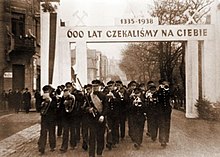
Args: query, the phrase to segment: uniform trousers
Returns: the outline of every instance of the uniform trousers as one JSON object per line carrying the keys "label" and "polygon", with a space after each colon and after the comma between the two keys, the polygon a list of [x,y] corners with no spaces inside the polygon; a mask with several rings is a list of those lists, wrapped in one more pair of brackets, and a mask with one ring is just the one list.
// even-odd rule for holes
{"label": "uniform trousers", "polygon": [[111,134],[110,136],[108,132],[107,136],[107,143],[111,145],[114,145],[119,143],[119,116],[117,115],[109,116],[111,115],[107,116],[107,120],[108,126],[111,131],[110,134]]}
{"label": "uniform trousers", "polygon": [[55,119],[53,120],[48,119],[46,116],[42,116],[41,119],[41,125],[40,136],[38,141],[38,145],[39,151],[44,152],[46,144],[47,138],[47,133],[49,133],[49,144],[51,149],[54,149],[56,146],[55,128],[56,124]]}
{"label": "uniform trousers", "polygon": [[123,140],[125,136],[125,127],[126,117],[126,113],[122,113],[120,114],[119,123],[120,136]]}
{"label": "uniform trousers", "polygon": [[[70,142],[70,146],[73,148],[77,145],[76,132],[76,120],[75,122],[74,118],[71,117],[71,119],[64,119],[62,120],[63,128],[63,136],[61,148],[64,150],[67,150],[68,148],[68,141]],[[69,137],[69,133],[70,135],[70,140]]]}
{"label": "uniform trousers", "polygon": [[150,110],[150,114],[149,112],[147,119],[148,126],[148,130],[150,134],[152,140],[155,141],[157,137],[158,133],[159,123],[158,114],[154,111]]}
{"label": "uniform trousers", "polygon": [[141,145],[141,144],[143,140],[143,136],[145,121],[145,116],[142,114],[135,114],[135,113],[131,115],[132,117],[131,121],[132,125],[131,131],[132,131],[131,133],[134,144],[135,143],[139,145]]}
{"label": "uniform trousers", "polygon": [[106,125],[105,127],[105,122],[101,123],[94,119],[89,119],[89,157],[95,157],[96,152],[98,156],[99,155],[102,155],[102,153],[104,149],[104,139],[105,129]]}
{"label": "uniform trousers", "polygon": [[172,110],[171,109],[167,109],[169,110],[163,112],[163,111],[159,113],[159,117],[158,115],[159,121],[159,142],[162,143],[168,143],[169,141],[170,128],[171,114]]}
{"label": "uniform trousers", "polygon": [[76,127],[75,128],[76,142],[79,143],[80,141],[80,130],[81,126],[82,118],[80,115],[77,115],[73,118],[75,119],[75,123]]}
{"label": "uniform trousers", "polygon": [[88,136],[89,128],[88,119],[88,115],[86,114],[85,113],[82,117],[82,132],[83,144],[87,145],[88,143]]}
{"label": "uniform trousers", "polygon": [[133,141],[133,135],[131,135],[135,132],[133,131],[134,125],[133,127],[134,124],[132,123],[134,123],[132,119],[133,119],[133,116],[130,112],[128,115],[128,134],[132,141]]}

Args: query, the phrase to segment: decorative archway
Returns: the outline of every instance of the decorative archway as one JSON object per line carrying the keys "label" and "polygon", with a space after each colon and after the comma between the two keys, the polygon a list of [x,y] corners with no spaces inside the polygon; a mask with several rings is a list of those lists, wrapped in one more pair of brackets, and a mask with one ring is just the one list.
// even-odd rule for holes
{"label": "decorative archway", "polygon": [[[87,84],[87,51],[86,44],[96,42],[123,42],[146,41],[186,41],[186,98],[186,118],[194,118],[198,117],[195,105],[196,101],[199,97],[199,91],[201,91],[202,96],[214,102],[220,99],[220,92],[217,90],[220,89],[220,32],[220,10],[218,7],[218,3],[217,1],[213,4],[212,9],[211,24],[207,25],[171,25],[137,26],[125,26],[91,27],[71,27],[59,26],[57,23],[56,39],[56,48],[54,49],[55,57],[53,72],[52,84],[55,86],[59,85],[71,80],[71,66],[70,43],[76,43],[76,73],[83,84]],[[49,76],[49,66],[48,61],[50,60],[49,55],[50,23],[49,25],[50,18],[49,14],[41,11],[41,86],[48,84]],[[59,11],[57,11],[57,22],[59,22]],[[59,6],[59,3],[53,2],[54,3]],[[201,67],[201,72],[199,71],[199,67]]]}

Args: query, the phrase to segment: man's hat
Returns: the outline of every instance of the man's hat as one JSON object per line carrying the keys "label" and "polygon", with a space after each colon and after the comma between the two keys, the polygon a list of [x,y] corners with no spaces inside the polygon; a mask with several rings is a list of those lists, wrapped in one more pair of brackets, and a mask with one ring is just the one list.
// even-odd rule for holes
{"label": "man's hat", "polygon": [[100,80],[94,80],[90,83],[92,83],[92,86],[99,86],[101,82]]}
{"label": "man's hat", "polygon": [[133,80],[133,81],[130,82],[130,84],[137,84],[137,82]]}
{"label": "man's hat", "polygon": [[116,83],[117,84],[123,84],[121,80],[117,80]]}
{"label": "man's hat", "polygon": [[128,87],[130,87],[130,86],[135,84],[136,86],[137,84],[137,82],[135,81],[131,81],[130,83],[129,81]]}
{"label": "man's hat", "polygon": [[150,80],[150,81],[147,82],[147,86],[148,85],[152,83],[154,83],[154,82]]}
{"label": "man's hat", "polygon": [[109,86],[114,84],[115,82],[111,80],[112,81],[107,82],[108,87]]}
{"label": "man's hat", "polygon": [[150,83],[148,86],[149,90],[151,88],[156,88],[156,85],[154,83]]}
{"label": "man's hat", "polygon": [[167,81],[163,78],[159,80],[158,83],[161,84],[165,81]]}
{"label": "man's hat", "polygon": [[169,82],[165,81],[163,81],[163,83],[164,85],[169,87]]}
{"label": "man's hat", "polygon": [[73,83],[71,82],[66,82],[65,86],[66,86],[70,85],[73,86]]}
{"label": "man's hat", "polygon": [[42,89],[44,92],[47,91],[49,91],[52,87],[49,85],[45,85]]}
{"label": "man's hat", "polygon": [[88,84],[87,83],[86,88],[91,88],[92,86],[92,84]]}

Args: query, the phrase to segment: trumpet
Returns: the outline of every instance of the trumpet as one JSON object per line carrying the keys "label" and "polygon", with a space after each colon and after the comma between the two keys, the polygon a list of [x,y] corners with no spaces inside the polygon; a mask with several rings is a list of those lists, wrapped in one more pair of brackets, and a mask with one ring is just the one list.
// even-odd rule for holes
{"label": "trumpet", "polygon": [[163,84],[165,85],[160,85],[159,87],[165,90],[169,90],[169,85],[167,84]]}
{"label": "trumpet", "polygon": [[106,95],[107,97],[108,102],[112,102],[111,101],[116,98],[112,92],[111,91]]}
{"label": "trumpet", "polygon": [[65,111],[68,113],[72,112],[74,108],[75,104],[75,96],[71,94],[70,94],[65,97],[64,98],[65,100],[64,101]]}
{"label": "trumpet", "polygon": [[134,106],[141,107],[142,106],[142,102],[140,98],[141,97],[136,97],[133,102]]}

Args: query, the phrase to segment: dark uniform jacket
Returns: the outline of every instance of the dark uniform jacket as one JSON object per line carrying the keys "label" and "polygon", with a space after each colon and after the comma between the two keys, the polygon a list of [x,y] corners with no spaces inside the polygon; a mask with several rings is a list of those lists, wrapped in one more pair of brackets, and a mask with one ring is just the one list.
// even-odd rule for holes
{"label": "dark uniform jacket", "polygon": [[150,93],[152,92],[148,91],[146,93],[146,99],[145,99],[147,106],[147,115],[157,114],[158,110],[159,110],[158,97],[158,96],[157,92]]}
{"label": "dark uniform jacket", "polygon": [[[129,113],[133,115],[144,116],[145,116],[145,115],[147,108],[146,104],[142,96],[139,98],[132,97],[129,105]],[[138,98],[140,101],[141,102],[136,102],[137,100]]]}
{"label": "dark uniform jacket", "polygon": [[165,113],[169,113],[171,111],[172,107],[170,103],[170,100],[171,94],[169,89],[167,89],[159,87],[158,92],[157,90],[158,99],[159,107],[159,111]]}
{"label": "dark uniform jacket", "polygon": [[[50,106],[48,107],[49,106],[45,106],[44,101],[45,101],[41,95],[41,105],[39,109],[40,109],[42,118],[44,118],[48,120],[49,121],[55,121],[56,119],[57,104],[57,100],[55,96],[52,96],[51,99],[52,99],[50,103],[51,104],[46,104]],[[45,113],[42,113],[43,112]]]}
{"label": "dark uniform jacket", "polygon": [[[103,106],[102,107],[102,111],[101,113],[97,111],[97,110],[93,102],[92,101],[91,96],[90,94],[87,98],[89,99],[86,99],[90,102],[86,102],[84,109],[87,114],[88,112],[89,119],[93,121],[94,120],[98,120],[100,116],[106,116],[108,111],[108,106],[106,101],[106,97],[102,92],[98,91],[97,92],[93,93],[97,95],[101,102]],[[95,112],[94,114],[90,113],[89,114],[89,110],[92,106],[95,110],[94,112]]]}
{"label": "dark uniform jacket", "polygon": [[75,99],[72,101],[74,101],[72,105],[73,105],[73,108],[71,112],[67,112],[66,108],[64,104],[65,99],[69,99],[68,97],[64,98],[64,95],[61,99],[60,102],[59,111],[58,111],[61,115],[61,117],[65,120],[74,120],[76,116],[77,117],[81,116],[82,112],[81,108],[82,104],[83,106],[84,98],[82,94],[81,91],[77,90],[75,90],[70,94],[74,95]]}
{"label": "dark uniform jacket", "polygon": [[112,92],[114,96],[113,98],[111,97],[106,96],[108,107],[108,111],[107,115],[113,117],[118,117],[120,112],[120,106],[121,98],[118,92],[114,91],[112,91]]}

